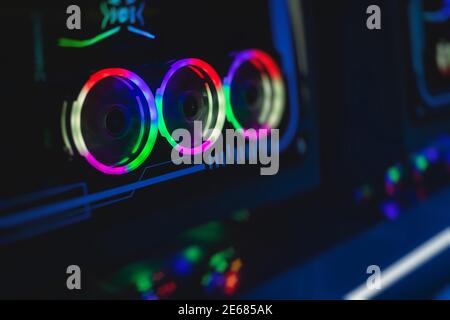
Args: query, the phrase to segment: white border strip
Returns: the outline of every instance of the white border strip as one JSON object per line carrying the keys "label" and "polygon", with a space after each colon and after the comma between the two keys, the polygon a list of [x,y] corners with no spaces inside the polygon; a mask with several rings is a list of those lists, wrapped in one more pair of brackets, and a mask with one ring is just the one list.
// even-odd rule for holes
{"label": "white border strip", "polygon": [[381,272],[381,281],[382,285],[381,289],[372,289],[366,286],[366,282],[344,296],[344,299],[349,300],[368,300],[379,294],[392,285],[439,254],[450,248],[450,227],[447,228],[430,239],[393,264]]}

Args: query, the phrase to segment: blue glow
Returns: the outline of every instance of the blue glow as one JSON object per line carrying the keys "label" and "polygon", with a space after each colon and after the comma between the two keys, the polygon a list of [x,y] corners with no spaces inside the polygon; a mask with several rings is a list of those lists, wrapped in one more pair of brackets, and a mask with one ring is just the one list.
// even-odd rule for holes
{"label": "blue glow", "polygon": [[128,31],[132,32],[133,33],[140,35],[153,40],[154,38],[155,40],[156,36],[146,31],[136,28],[132,26],[127,26]]}
{"label": "blue glow", "polygon": [[435,148],[431,147],[426,150],[425,150],[424,154],[429,162],[434,164],[435,163],[439,161],[440,156],[439,151]]}
{"label": "blue glow", "polygon": [[49,198],[60,194],[80,188],[84,194],[87,194],[87,187],[85,183],[78,183],[74,184],[71,184],[53,188],[38,192],[31,193],[27,194],[0,202],[0,209],[6,209],[17,206],[21,205],[25,205],[45,198]]}
{"label": "blue glow", "polygon": [[149,292],[142,294],[142,299],[145,300],[159,300],[158,296],[154,293],[152,292]]}
{"label": "blue glow", "polygon": [[432,12],[425,12],[425,19],[427,22],[436,23],[442,23],[447,21],[450,17],[450,0],[444,0],[443,2],[443,6],[440,10]]}
{"label": "blue glow", "polygon": [[184,276],[189,274],[192,270],[193,265],[185,258],[181,256],[180,256],[175,259],[173,267],[175,272],[179,275],[180,275]]}
{"label": "blue glow", "polygon": [[206,165],[196,165],[191,167],[162,175],[157,177],[151,178],[145,180],[132,183],[122,186],[75,198],[35,208],[0,218],[0,229],[10,228],[32,220],[50,216],[57,213],[68,210],[116,196],[135,190],[141,189],[149,186],[180,177],[202,171],[206,169]]}

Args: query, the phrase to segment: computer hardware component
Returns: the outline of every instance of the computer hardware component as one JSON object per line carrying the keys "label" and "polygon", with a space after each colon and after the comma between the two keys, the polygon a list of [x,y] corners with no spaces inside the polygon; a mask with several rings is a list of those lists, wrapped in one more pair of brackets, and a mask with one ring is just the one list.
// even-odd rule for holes
{"label": "computer hardware component", "polygon": [[[22,283],[27,283],[26,295],[55,296],[71,294],[60,291],[56,271],[72,259],[95,270],[129,261],[131,250],[138,255],[162,244],[170,246],[176,236],[196,225],[225,217],[237,210],[256,207],[297,194],[316,190],[320,181],[320,170],[314,64],[310,45],[310,21],[298,10],[299,4],[277,0],[218,3],[204,0],[197,4],[176,1],[76,1],[81,8],[82,30],[68,30],[66,7],[74,3],[64,0],[50,6],[38,4],[19,10],[10,6],[0,10],[2,30],[7,31],[15,24],[14,33],[5,32],[5,61],[13,61],[5,66],[5,73],[18,75],[1,81],[7,104],[15,107],[5,109],[4,119],[12,119],[0,127],[0,142],[11,156],[0,158],[1,166],[9,169],[2,177],[2,191],[0,195],[0,235],[2,274],[22,274],[21,270],[39,252],[43,254],[33,264],[42,276],[16,285],[13,277],[1,278],[1,296],[5,291],[11,296],[20,295]],[[258,79],[257,72],[266,79],[263,104],[254,108],[264,110],[260,124],[280,128],[280,167],[277,175],[265,177],[260,176],[260,164],[230,165],[223,164],[177,165],[170,159],[173,146],[167,139],[176,128],[192,129],[193,120],[200,120],[208,127],[220,131],[235,128],[226,118],[226,101],[221,83],[227,76],[235,58],[250,49],[251,59],[261,69],[250,67],[250,78],[244,73],[244,81]],[[161,134],[162,120],[167,130],[165,137]],[[55,254],[54,246],[66,249]],[[41,283],[46,282],[46,289],[41,291]],[[243,79],[237,73],[233,80]]]}
{"label": "computer hardware component", "polygon": [[405,144],[408,152],[423,147],[435,139],[439,135],[450,130],[450,79],[447,67],[449,56],[448,46],[449,40],[448,31],[450,19],[448,14],[449,2],[445,0],[428,1],[412,0],[392,5],[400,12],[400,19],[394,22],[402,24],[398,27],[409,36],[400,39],[401,35],[399,34],[396,48],[401,52],[397,57],[397,62],[407,61],[404,71],[400,73],[406,115],[404,123],[405,133]]}
{"label": "computer hardware component", "polygon": [[235,54],[233,62],[224,81],[224,88],[227,104],[227,118],[236,130],[242,129],[244,134],[248,136],[249,128],[257,130],[261,128],[268,129],[279,129],[278,127],[284,114],[286,100],[284,83],[281,72],[276,62],[266,53],[259,50],[253,50],[249,49]]}
{"label": "computer hardware component", "polygon": [[137,75],[125,69],[116,68],[101,70],[92,75],[81,91],[71,110],[71,131],[74,143],[79,153],[94,167],[103,173],[121,175],[137,169],[147,158],[150,154],[156,141],[158,120],[153,94],[144,81]]}
{"label": "computer hardware component", "polygon": [[[15,52],[20,52],[32,65],[29,69],[30,81],[14,85],[7,95],[7,101],[16,101],[19,91],[25,88],[31,93],[21,101],[21,110],[28,110],[33,103],[45,107],[46,113],[35,112],[19,131],[11,125],[2,128],[3,143],[10,144],[5,137],[16,134],[10,149],[15,158],[2,158],[2,165],[12,169],[2,182],[13,186],[3,196],[5,204],[0,215],[0,227],[7,243],[93,218],[101,225],[113,218],[125,221],[134,217],[144,218],[141,211],[148,196],[155,197],[148,216],[157,226],[163,214],[168,216],[187,209],[193,221],[179,221],[181,229],[231,209],[225,206],[216,211],[210,210],[218,197],[226,197],[229,207],[254,206],[266,201],[268,196],[278,198],[297,191],[311,190],[319,184],[319,170],[315,99],[308,62],[302,15],[292,13],[296,28],[291,28],[290,4],[283,1],[251,2],[239,5],[238,12],[230,5],[217,12],[208,0],[193,8],[185,3],[178,3],[176,12],[168,1],[137,1],[127,5],[105,1],[80,1],[82,30],[67,30],[65,10],[70,3],[62,1],[57,7],[35,6],[20,12],[5,8],[5,22],[12,23],[15,17],[32,17],[30,24],[16,31],[28,41],[12,41],[8,54],[13,58]],[[223,129],[235,128],[226,118],[226,103],[221,79],[232,80],[230,95],[235,91],[234,85],[240,81],[258,81],[258,72],[264,79],[264,98],[253,105],[262,112],[261,124],[280,128],[280,171],[271,179],[261,179],[259,165],[201,165],[186,167],[171,162],[171,151],[175,144],[170,134],[177,128],[191,129],[196,119],[203,123],[205,132],[212,128],[213,135],[201,137],[212,143]],[[246,19],[257,6],[261,12],[249,26]],[[34,153],[34,169],[25,161],[30,153]],[[8,117],[21,117],[15,110],[7,109]],[[237,70],[231,79],[229,72],[234,60]],[[250,66],[242,61],[235,61],[239,57],[253,62]],[[290,186],[288,193],[279,188],[280,184]],[[183,150],[189,152],[203,151],[203,147]],[[159,115],[154,114],[153,92]],[[255,183],[263,192],[253,192]],[[303,39],[301,46],[296,43],[297,37]],[[31,144],[30,149],[24,150],[23,144]],[[120,17],[113,15],[119,11],[124,14]],[[163,237],[170,237],[170,232],[164,232]],[[16,232],[23,227],[28,232]],[[204,185],[216,186],[205,190]],[[178,194],[177,203],[171,198]],[[227,23],[232,16],[233,24]]]}
{"label": "computer hardware component", "polygon": [[[215,143],[219,135],[221,135],[225,119],[225,102],[221,80],[216,71],[207,63],[198,59],[184,59],[174,63],[163,79],[160,87],[157,91],[156,99],[159,115],[159,125],[161,133],[173,147],[183,154],[196,154],[204,151]],[[178,129],[185,129],[190,133],[191,141],[182,141],[177,143],[173,137],[173,132]],[[201,126],[201,136],[197,137],[195,131],[195,121]]]}

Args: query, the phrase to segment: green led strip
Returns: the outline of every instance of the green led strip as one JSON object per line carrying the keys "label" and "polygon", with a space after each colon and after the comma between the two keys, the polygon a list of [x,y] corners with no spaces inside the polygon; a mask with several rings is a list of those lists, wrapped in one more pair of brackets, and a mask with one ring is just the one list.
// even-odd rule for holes
{"label": "green led strip", "polygon": [[93,45],[115,34],[120,31],[120,26],[114,28],[99,34],[92,38],[88,39],[80,40],[76,39],[64,38],[60,38],[58,41],[58,45],[61,47],[83,48]]}

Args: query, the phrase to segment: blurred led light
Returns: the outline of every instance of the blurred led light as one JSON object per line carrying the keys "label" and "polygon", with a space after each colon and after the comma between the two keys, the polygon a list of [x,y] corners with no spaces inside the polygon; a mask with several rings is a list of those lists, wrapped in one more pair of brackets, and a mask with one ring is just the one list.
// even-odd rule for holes
{"label": "blurred led light", "polygon": [[385,181],[385,190],[386,194],[390,196],[394,196],[396,192],[396,186],[399,184],[402,177],[401,167],[397,165],[397,166],[390,167],[387,171]]}
{"label": "blurred led light", "polygon": [[363,185],[355,190],[354,197],[356,202],[360,203],[360,202],[368,200],[373,197],[373,191],[371,186],[369,185]]}
{"label": "blurred led light", "polygon": [[143,293],[143,292],[147,292],[152,289],[153,284],[152,280],[151,273],[150,271],[142,271],[133,275],[133,277],[136,288],[137,291]]}
{"label": "blurred led light", "polygon": [[201,259],[203,254],[200,247],[194,245],[187,248],[180,254],[175,257],[173,267],[176,273],[183,276],[188,275],[192,271],[194,264],[198,263]]}
{"label": "blurred led light", "polygon": [[235,272],[230,272],[226,275],[225,280],[224,289],[224,293],[228,295],[234,294],[238,286],[239,280],[238,274]]}
{"label": "blurred led light", "polygon": [[[266,53],[260,50],[254,49],[250,49],[238,53],[233,62],[227,75],[224,80],[224,90],[226,102],[226,113],[227,119],[233,126],[237,130],[243,129],[244,136],[248,138],[255,139],[261,134],[266,135],[270,129],[276,129],[280,123],[282,118],[285,106],[285,88],[280,69],[275,61]],[[237,118],[233,109],[237,106],[233,106],[231,102],[231,89],[237,70],[247,61],[261,71],[261,77],[263,89],[267,95],[272,96],[272,101],[265,101],[259,118],[260,128],[252,128],[254,129],[267,129],[259,131],[249,130],[250,128],[244,128]]]}
{"label": "blurred led light", "polygon": [[213,274],[209,273],[207,274],[206,274],[202,277],[201,282],[202,286],[207,287],[209,287],[211,285],[212,279],[212,275]]}
{"label": "blurred led light", "polygon": [[[83,87],[77,99],[74,103],[71,116],[71,124],[74,143],[79,153],[96,169],[104,173],[114,175],[121,175],[132,171],[139,167],[147,158],[150,154],[155,143],[158,131],[158,124],[157,112],[153,95],[146,83],[137,75],[129,70],[118,68],[110,68],[101,70],[93,74]],[[107,165],[97,160],[92,154],[87,147],[81,129],[81,114],[83,109],[83,105],[90,90],[100,81],[109,77],[120,77],[129,80],[137,86],[144,96],[146,100],[146,104],[150,115],[150,124],[145,123],[141,111],[141,127],[139,137],[135,144],[140,144],[144,139],[142,151],[129,163],[125,165],[119,165],[113,166]],[[144,126],[151,125],[147,139],[143,138]],[[142,112],[142,104],[140,99],[137,99]],[[135,146],[134,150],[137,150]]]}
{"label": "blurred led light", "polygon": [[[164,77],[161,86],[156,92],[156,103],[159,116],[158,126],[162,136],[166,138],[170,144],[180,152],[184,154],[194,155],[205,151],[215,143],[221,134],[225,120],[225,101],[222,83],[220,78],[214,68],[204,61],[191,58],[180,60],[171,65],[169,70]],[[164,107],[163,100],[167,85],[173,76],[181,69],[187,67],[191,69],[203,79],[208,78],[214,86],[214,90],[217,97],[218,110],[216,122],[214,126],[211,130],[206,130],[204,129],[209,128],[208,123],[203,129],[208,132],[209,136],[203,136],[204,141],[200,146],[190,148],[179,145],[168,131],[163,113]],[[209,105],[209,112],[211,113],[212,106],[210,87],[206,86],[210,102]],[[211,120],[211,115],[207,119]]]}
{"label": "blurred led light", "polygon": [[429,164],[427,158],[423,155],[419,155],[415,157],[414,162],[415,166],[419,171],[423,172],[427,170],[429,166]]}
{"label": "blurred led light", "polygon": [[229,265],[227,261],[223,260],[215,264],[216,271],[221,273],[225,272],[228,267],[228,265]]}
{"label": "blurred led light", "polygon": [[159,300],[158,296],[153,292],[147,292],[142,294],[142,298],[143,300],[147,300],[151,301],[152,300]]}
{"label": "blurred led light", "polygon": [[209,243],[217,242],[221,241],[224,237],[225,229],[224,231],[224,226],[220,223],[216,221],[213,221],[195,228],[188,231],[183,236],[191,240],[201,241]]}
{"label": "blurred led light", "polygon": [[68,111],[67,113],[67,109],[68,105],[67,101],[64,101],[63,104],[61,116],[60,121],[61,131],[65,148],[68,153],[73,157],[74,153],[71,145],[69,141],[69,136],[67,127],[66,123]]}
{"label": "blurred led light", "polygon": [[225,280],[225,278],[223,274],[218,272],[214,272],[213,274],[212,272],[212,279],[211,284],[212,286],[217,288],[218,287],[223,287]]}
{"label": "blurred led light", "polygon": [[178,256],[180,257],[176,257],[176,258],[173,265],[174,272],[178,274],[178,275],[185,276],[189,274],[192,270],[192,263],[185,258],[186,257]]}
{"label": "blurred led light", "polygon": [[433,164],[439,161],[440,156],[439,151],[439,150],[433,147],[429,147],[424,153],[429,163]]}
{"label": "blurred led light", "polygon": [[220,275],[222,274],[215,272],[211,272],[213,273],[208,273],[203,276],[201,282],[202,285],[206,292],[210,294],[215,290],[217,290],[217,288],[221,288],[223,285],[223,275]]}
{"label": "blurred led light", "polygon": [[391,182],[395,184],[399,183],[399,182],[401,178],[401,173],[399,168],[397,167],[392,167],[388,169],[388,178]]}
{"label": "blurred led light", "polygon": [[177,287],[176,283],[173,281],[170,282],[160,286],[157,290],[156,292],[159,298],[167,298],[171,295],[173,294]]}
{"label": "blurred led light", "polygon": [[400,208],[398,204],[392,201],[389,201],[382,204],[382,208],[381,208],[383,213],[387,218],[391,220],[395,220],[399,216],[400,212]]}
{"label": "blurred led light", "polygon": [[196,246],[191,246],[185,250],[184,255],[185,258],[192,263],[196,263],[197,262],[201,259],[202,255],[202,251],[200,247]]}
{"label": "blurred led light", "polygon": [[155,35],[143,30],[137,28],[130,25],[131,26],[127,26],[127,30],[131,32],[142,36],[153,40],[154,39],[157,37]]}
{"label": "blurred led light", "polygon": [[232,272],[236,272],[240,271],[240,270],[242,266],[242,262],[240,258],[238,258],[232,261],[230,269]]}
{"label": "blurred led light", "polygon": [[228,261],[232,256],[234,253],[234,249],[230,248],[223,251],[217,253],[212,256],[209,263],[211,267],[213,267],[217,272],[221,273],[225,272],[229,265]]}

